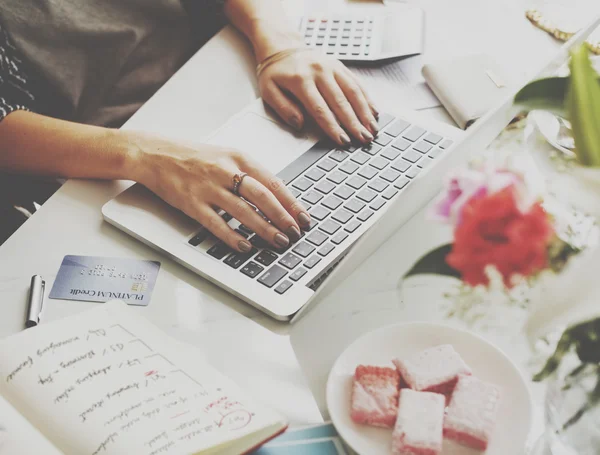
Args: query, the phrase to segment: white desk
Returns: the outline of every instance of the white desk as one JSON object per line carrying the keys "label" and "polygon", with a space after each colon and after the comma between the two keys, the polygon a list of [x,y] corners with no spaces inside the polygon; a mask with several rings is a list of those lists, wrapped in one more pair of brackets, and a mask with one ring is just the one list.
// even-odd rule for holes
{"label": "white desk", "polygon": [[[69,182],[7,242],[0,248],[0,337],[22,330],[26,309],[26,296],[31,275],[42,274],[50,288],[63,257],[67,254],[118,256],[160,260],[162,266],[151,304],[138,310],[167,332],[202,349],[210,362],[252,393],[288,417],[292,423],[318,422],[321,417],[290,343],[288,325],[275,322],[211,284],[103,222],[99,208],[123,189],[127,182],[73,181]],[[198,140],[222,124],[226,119],[255,98],[254,64],[249,50],[236,33],[227,29],[205,46],[132,119],[128,126],[186,140]],[[534,65],[555,48],[556,43],[524,22],[520,0],[497,2],[475,0],[445,1],[424,0],[416,2],[424,6],[428,13],[428,42],[434,56],[447,52],[449,43],[454,49],[484,50],[489,46],[500,51],[516,44],[515,30],[519,30],[531,38],[516,61],[518,66],[528,59]],[[411,259],[445,239],[442,231],[424,222],[421,214],[395,235],[388,245],[393,249],[381,249],[327,300],[346,299],[349,304],[340,311],[331,311],[332,305],[324,301],[321,305],[327,317],[352,327],[365,307],[357,304],[357,297],[375,300],[376,318],[366,318],[367,325],[377,326],[388,317],[407,317],[398,312],[398,300],[394,295],[395,273]],[[336,345],[319,357],[300,347],[303,363],[312,365],[307,373],[314,388],[320,388],[332,356],[340,346]],[[89,303],[47,300],[44,316],[46,320],[53,320],[92,307]],[[468,11],[452,33],[447,32],[449,9]],[[368,265],[382,260],[389,272],[373,274],[367,271]],[[508,34],[500,22],[508,19],[513,25]],[[318,404],[323,408],[322,393],[318,393]],[[396,260],[400,253],[404,258],[400,266]],[[425,318],[424,314],[413,314],[409,317]],[[438,109],[435,115],[445,118]],[[435,45],[444,40],[445,46]]]}

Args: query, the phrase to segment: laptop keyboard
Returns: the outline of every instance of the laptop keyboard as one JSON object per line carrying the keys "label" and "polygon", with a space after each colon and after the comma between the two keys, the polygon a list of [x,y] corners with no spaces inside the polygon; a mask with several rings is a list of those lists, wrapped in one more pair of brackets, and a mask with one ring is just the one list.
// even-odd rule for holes
{"label": "laptop keyboard", "polygon": [[[311,225],[304,229],[301,239],[283,249],[274,249],[271,245],[226,213],[221,216],[240,234],[249,240],[253,247],[250,253],[235,252],[219,240],[207,250],[207,254],[279,294],[284,294],[298,281],[325,258],[344,246],[344,242],[403,189],[424,169],[452,145],[452,141],[418,126],[386,114],[381,114],[379,120],[380,133],[370,145],[364,146],[356,145],[340,148],[327,141],[319,142],[278,174],[296,198],[301,201],[311,215]],[[208,239],[215,239],[203,226],[187,243],[195,248]]]}

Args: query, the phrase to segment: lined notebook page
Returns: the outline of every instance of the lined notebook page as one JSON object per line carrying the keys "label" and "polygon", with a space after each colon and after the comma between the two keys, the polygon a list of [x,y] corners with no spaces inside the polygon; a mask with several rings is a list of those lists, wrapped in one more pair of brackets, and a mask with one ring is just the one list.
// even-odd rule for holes
{"label": "lined notebook page", "polygon": [[282,428],[281,418],[247,399],[235,385],[209,366],[200,362],[194,350],[174,341],[121,302],[110,302],[95,309],[67,319],[25,331],[0,342],[0,392],[23,415],[65,454],[84,454],[95,455],[131,453],[148,455],[194,453],[271,426]]}

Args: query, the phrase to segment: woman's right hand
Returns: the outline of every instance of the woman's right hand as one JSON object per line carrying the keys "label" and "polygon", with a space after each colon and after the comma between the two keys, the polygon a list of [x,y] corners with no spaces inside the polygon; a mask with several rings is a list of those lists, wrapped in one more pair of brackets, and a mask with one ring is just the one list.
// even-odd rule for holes
{"label": "woman's right hand", "polygon": [[[230,247],[238,252],[249,252],[253,248],[248,240],[234,231],[217,213],[219,209],[223,209],[276,248],[282,248],[299,239],[301,235],[300,227],[310,225],[310,217],[304,207],[297,201],[283,182],[248,157],[237,151],[210,145],[192,147],[175,143],[143,133],[126,133],[133,150],[132,156],[136,170],[134,179],[148,188],[167,202],[200,223]],[[239,188],[240,197],[232,193],[233,177],[242,173],[247,173]],[[272,223],[267,222],[248,202],[257,207]]]}

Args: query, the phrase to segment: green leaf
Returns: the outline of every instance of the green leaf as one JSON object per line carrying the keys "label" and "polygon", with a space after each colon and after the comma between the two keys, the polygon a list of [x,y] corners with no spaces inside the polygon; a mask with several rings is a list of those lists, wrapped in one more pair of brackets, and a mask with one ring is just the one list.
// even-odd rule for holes
{"label": "green leaf", "polygon": [[449,266],[446,261],[446,257],[452,249],[452,244],[446,244],[431,251],[414,264],[412,268],[404,275],[404,279],[416,275],[426,275],[424,274],[438,275],[452,277],[460,279],[461,273]]}
{"label": "green leaf", "polygon": [[585,166],[600,167],[600,86],[598,82],[598,75],[592,67],[589,57],[589,52],[586,46],[581,46],[572,52],[570,65],[571,71],[571,83],[569,87],[567,98],[567,110],[571,121],[575,143],[575,149],[579,162]]}
{"label": "green leaf", "polygon": [[536,80],[530,83],[521,89],[515,97],[515,104],[527,111],[538,110],[543,110],[552,112],[563,117],[565,116],[565,102],[568,90],[569,82],[569,78],[565,77],[554,77]]}

